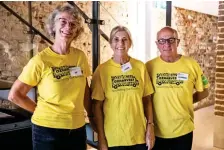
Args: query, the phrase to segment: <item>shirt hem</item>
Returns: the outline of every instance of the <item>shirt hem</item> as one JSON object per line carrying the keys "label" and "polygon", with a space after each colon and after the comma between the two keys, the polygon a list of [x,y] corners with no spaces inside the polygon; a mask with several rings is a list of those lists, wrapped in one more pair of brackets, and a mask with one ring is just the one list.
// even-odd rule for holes
{"label": "shirt hem", "polygon": [[155,134],[156,137],[163,138],[168,138],[166,139],[171,138],[177,138],[181,136],[185,135],[193,131],[194,129],[191,130],[186,132],[185,132],[181,134],[170,136],[165,136],[157,135]]}

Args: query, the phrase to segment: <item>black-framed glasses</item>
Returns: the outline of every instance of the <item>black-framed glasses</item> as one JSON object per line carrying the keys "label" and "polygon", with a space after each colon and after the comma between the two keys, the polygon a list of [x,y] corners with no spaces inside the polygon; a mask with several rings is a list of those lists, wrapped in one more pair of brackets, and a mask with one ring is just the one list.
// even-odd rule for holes
{"label": "black-framed glasses", "polygon": [[174,42],[181,40],[176,38],[171,38],[165,39],[161,38],[163,39],[159,39],[157,42],[161,45],[163,45],[167,42],[169,44],[171,44],[176,43]]}

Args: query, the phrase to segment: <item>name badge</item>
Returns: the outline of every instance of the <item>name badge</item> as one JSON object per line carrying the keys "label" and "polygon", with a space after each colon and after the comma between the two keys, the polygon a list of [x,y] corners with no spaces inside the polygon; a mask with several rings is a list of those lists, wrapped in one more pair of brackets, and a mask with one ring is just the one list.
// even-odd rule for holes
{"label": "name badge", "polygon": [[131,62],[128,62],[126,63],[122,65],[121,64],[121,68],[122,72],[126,72],[132,69],[132,67],[130,63]]}
{"label": "name badge", "polygon": [[184,81],[188,80],[188,74],[184,73],[178,73],[177,76],[177,80],[181,80]]}
{"label": "name badge", "polygon": [[73,76],[77,77],[78,76],[82,76],[82,72],[80,67],[71,67],[73,68],[69,68],[70,72],[70,74],[73,78]]}

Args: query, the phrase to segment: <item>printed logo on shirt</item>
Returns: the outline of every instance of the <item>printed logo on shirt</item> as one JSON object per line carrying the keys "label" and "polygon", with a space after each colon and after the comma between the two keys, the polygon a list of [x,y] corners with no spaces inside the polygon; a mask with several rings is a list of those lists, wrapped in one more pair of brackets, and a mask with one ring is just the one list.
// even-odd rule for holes
{"label": "printed logo on shirt", "polygon": [[54,78],[60,80],[58,79],[62,79],[71,78],[72,77],[70,73],[70,69],[68,68],[72,68],[77,66],[61,66],[59,67],[51,67],[53,75]]}
{"label": "printed logo on shirt", "polygon": [[207,77],[202,74],[201,76],[202,78],[203,86],[209,85],[208,84],[208,79],[206,78]]}
{"label": "printed logo on shirt", "polygon": [[137,87],[139,85],[139,81],[137,80],[135,76],[131,75],[121,75],[119,76],[111,76],[112,86],[113,89],[116,89],[120,87],[125,86]]}
{"label": "printed logo on shirt", "polygon": [[184,83],[185,80],[188,80],[188,75],[186,75],[182,73],[157,73],[156,84],[160,86],[163,85],[174,85],[178,86]]}

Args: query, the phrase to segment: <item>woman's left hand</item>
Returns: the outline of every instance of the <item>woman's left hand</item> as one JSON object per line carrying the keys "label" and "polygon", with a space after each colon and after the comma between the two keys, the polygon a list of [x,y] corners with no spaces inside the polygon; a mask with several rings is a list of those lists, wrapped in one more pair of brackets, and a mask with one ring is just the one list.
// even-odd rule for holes
{"label": "woman's left hand", "polygon": [[154,129],[154,125],[152,124],[147,124],[146,133],[146,145],[148,146],[148,150],[150,150],[154,147],[155,141]]}

